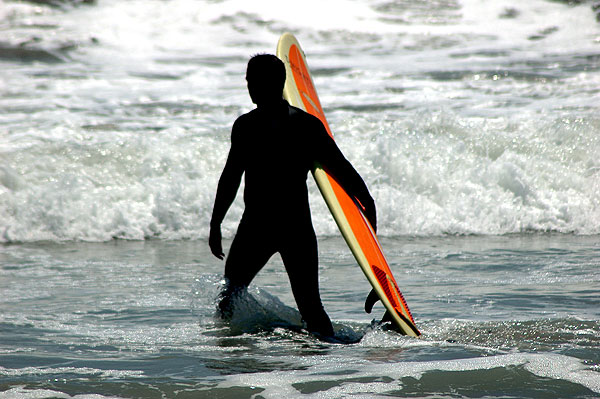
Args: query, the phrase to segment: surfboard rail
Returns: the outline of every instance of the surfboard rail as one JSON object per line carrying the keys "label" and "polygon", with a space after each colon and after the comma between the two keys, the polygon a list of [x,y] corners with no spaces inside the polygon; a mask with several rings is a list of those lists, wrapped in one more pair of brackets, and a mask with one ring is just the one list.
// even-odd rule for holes
{"label": "surfboard rail", "polygon": [[[417,337],[421,334],[416,326],[412,315],[388,265],[377,237],[371,225],[361,210],[362,206],[354,201],[322,166],[316,163],[313,169],[313,175],[323,197],[352,253],[395,324],[403,334]],[[284,33],[279,40],[277,47],[277,56],[285,63],[287,76],[284,88],[284,96],[289,103],[319,118],[332,138],[333,136],[325,116],[306,62],[305,56],[296,38],[290,33]]]}

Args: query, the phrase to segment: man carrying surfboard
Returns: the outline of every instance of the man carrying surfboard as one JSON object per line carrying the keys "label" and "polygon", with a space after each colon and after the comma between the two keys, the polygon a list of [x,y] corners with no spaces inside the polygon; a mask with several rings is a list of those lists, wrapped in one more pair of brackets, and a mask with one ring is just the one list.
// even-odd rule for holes
{"label": "man carrying surfboard", "polygon": [[230,151],[218,184],[210,227],[209,245],[213,254],[220,259],[224,258],[221,240],[221,224],[237,193],[243,174],[245,179],[244,199],[245,209],[225,264],[225,284],[218,307],[221,315],[226,318],[232,315],[236,296],[244,291],[273,254],[279,252],[289,277],[296,303],[308,330],[326,336],[333,336],[332,324],[321,302],[318,285],[318,263],[317,242],[311,219],[306,181],[308,173],[317,162],[354,198],[364,207],[364,213],[372,226],[376,226],[375,204],[363,180],[343,155],[319,119],[298,108],[290,106],[282,97],[286,74],[284,65],[275,55],[261,54],[251,58],[247,67],[246,78],[251,99],[257,108],[239,117],[232,127]]}

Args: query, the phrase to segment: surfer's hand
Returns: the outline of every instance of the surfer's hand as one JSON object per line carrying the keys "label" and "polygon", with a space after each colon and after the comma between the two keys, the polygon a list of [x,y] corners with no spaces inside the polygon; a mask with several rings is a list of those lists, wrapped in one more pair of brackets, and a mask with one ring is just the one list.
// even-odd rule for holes
{"label": "surfer's hand", "polygon": [[221,233],[220,226],[214,226],[216,227],[211,226],[209,236],[209,246],[213,255],[220,259],[224,259],[224,255],[222,247],[222,237]]}

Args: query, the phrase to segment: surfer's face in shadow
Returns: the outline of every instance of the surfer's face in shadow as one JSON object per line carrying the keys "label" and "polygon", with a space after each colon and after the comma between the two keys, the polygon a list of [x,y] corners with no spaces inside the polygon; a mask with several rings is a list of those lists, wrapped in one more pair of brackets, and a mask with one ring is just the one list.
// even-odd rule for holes
{"label": "surfer's face in shadow", "polygon": [[258,105],[272,103],[280,101],[282,97],[283,88],[285,81],[285,66],[276,56],[268,54],[260,54],[251,58],[247,68],[246,77],[249,94],[253,102]]}

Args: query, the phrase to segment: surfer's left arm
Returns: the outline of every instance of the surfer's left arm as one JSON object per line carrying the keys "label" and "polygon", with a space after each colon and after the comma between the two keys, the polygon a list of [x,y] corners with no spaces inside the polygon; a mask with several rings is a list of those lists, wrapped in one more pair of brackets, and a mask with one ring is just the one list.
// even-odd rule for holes
{"label": "surfer's left arm", "polygon": [[373,228],[375,232],[377,228],[376,208],[375,203],[369,191],[365,182],[349,161],[345,157],[335,142],[329,135],[321,123],[317,136],[318,140],[322,142],[315,146],[319,151],[317,155],[317,159],[327,171],[340,185],[348,194],[350,197],[356,201]]}
{"label": "surfer's left arm", "polygon": [[240,153],[241,149],[237,139],[239,127],[236,129],[237,120],[233,127],[231,138],[231,148],[223,171],[219,180],[210,224],[209,242],[209,246],[213,255],[220,259],[224,259],[224,254],[222,248],[221,224],[228,210],[235,199],[241,180],[244,171]]}

